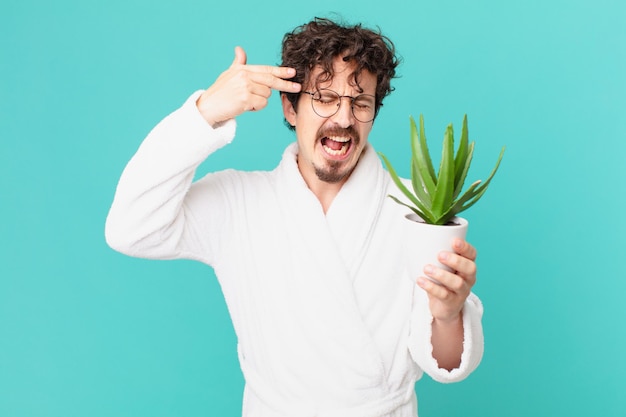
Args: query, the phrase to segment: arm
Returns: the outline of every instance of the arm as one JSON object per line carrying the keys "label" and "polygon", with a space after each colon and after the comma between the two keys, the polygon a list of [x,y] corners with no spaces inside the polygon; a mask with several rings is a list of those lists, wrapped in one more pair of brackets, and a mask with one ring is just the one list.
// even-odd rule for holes
{"label": "arm", "polygon": [[246,111],[263,109],[266,105],[272,89],[293,92],[299,91],[300,85],[282,79],[293,76],[293,69],[267,66],[247,66],[245,52],[240,48],[236,48],[235,60],[206,91],[192,95],[182,107],[167,117],[151,131],[125,169],[120,180],[113,203],[106,222],[105,233],[108,244],[113,248],[128,255],[152,258],[196,257],[194,253],[205,253],[207,248],[202,246],[200,239],[194,239],[194,234],[198,234],[199,221],[206,221],[203,216],[194,216],[194,212],[214,213],[216,207],[211,202],[212,193],[219,196],[219,189],[212,190],[204,184],[202,190],[210,195],[199,199],[196,193],[189,193],[196,168],[210,154],[231,141],[234,136],[235,126],[234,118]]}
{"label": "arm", "polygon": [[[430,265],[425,268],[426,275],[439,281],[441,286],[423,277],[418,279],[418,284],[424,291],[417,292],[428,299],[417,304],[424,306],[421,311],[415,312],[413,346],[412,354],[420,366],[435,379],[441,382],[453,382],[464,378],[478,366],[483,354],[483,337],[481,320],[483,311],[481,301],[470,291],[476,281],[475,248],[465,241],[455,240],[453,247],[456,253],[442,252],[439,257],[439,261],[452,269],[454,273]],[[421,346],[427,346],[426,350]]]}
{"label": "arm", "polygon": [[[201,92],[197,92],[190,97],[183,106],[162,120],[148,135],[122,173],[106,223],[105,234],[107,242],[113,249],[131,256],[164,259],[184,256],[184,252],[203,252],[198,242],[183,236],[193,229],[193,218],[186,211],[193,208],[183,202],[189,191],[196,169],[207,156],[234,139],[235,122],[231,121],[215,129],[211,128],[197,110],[195,103]],[[206,207],[214,213],[217,207]],[[179,246],[180,241],[186,243],[188,247]],[[219,202],[210,198],[205,201]]]}

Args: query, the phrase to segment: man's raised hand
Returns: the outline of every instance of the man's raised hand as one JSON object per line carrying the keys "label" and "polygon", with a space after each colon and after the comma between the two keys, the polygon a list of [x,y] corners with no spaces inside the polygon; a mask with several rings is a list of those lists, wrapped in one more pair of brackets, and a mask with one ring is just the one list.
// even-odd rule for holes
{"label": "man's raised hand", "polygon": [[235,49],[235,58],[230,67],[220,75],[214,83],[201,95],[196,104],[200,112],[208,123],[214,126],[219,123],[233,118],[247,111],[257,111],[266,107],[272,90],[296,93],[301,90],[301,84],[287,80],[295,76],[295,69],[291,68],[261,65],[247,65],[246,52],[238,45]]}

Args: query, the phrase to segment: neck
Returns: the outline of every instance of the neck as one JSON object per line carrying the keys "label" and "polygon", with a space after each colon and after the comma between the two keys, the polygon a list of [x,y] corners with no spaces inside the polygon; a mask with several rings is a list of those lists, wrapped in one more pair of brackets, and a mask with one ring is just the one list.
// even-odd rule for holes
{"label": "neck", "polygon": [[327,183],[316,179],[316,181],[308,181],[306,178],[305,181],[310,189],[318,199],[323,209],[324,214],[326,214],[336,196],[345,182],[345,180],[339,183]]}
{"label": "neck", "polygon": [[307,186],[317,198],[321,205],[325,214],[330,207],[334,199],[348,179],[349,175],[337,182],[330,182],[320,179],[315,171],[311,167],[303,166],[298,158],[298,168]]}

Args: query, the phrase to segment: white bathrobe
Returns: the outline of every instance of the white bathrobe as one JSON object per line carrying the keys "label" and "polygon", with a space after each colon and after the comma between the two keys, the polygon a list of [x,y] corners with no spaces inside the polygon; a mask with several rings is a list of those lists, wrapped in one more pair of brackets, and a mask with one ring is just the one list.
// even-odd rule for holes
{"label": "white bathrobe", "polygon": [[239,359],[246,383],[243,406],[243,417],[415,417],[417,404],[413,385],[425,372],[440,382],[454,382],[464,378],[477,367],[483,354],[482,307],[476,295],[470,295],[463,309],[464,347],[460,368],[449,371],[440,369],[432,355],[430,314],[426,295],[407,274],[406,258],[417,255],[404,245],[404,209],[385,196],[398,193],[370,145],[366,149],[358,165],[326,213],[301,176],[296,164],[297,144],[289,145],[278,168],[269,172],[245,172],[230,170],[213,173],[191,184],[197,167],[207,156],[233,139],[236,125],[232,120],[214,129],[205,122],[194,105],[199,92],[153,129],[123,172],[106,225],[107,242],[118,251],[132,256],[161,259],[188,258],[212,265],[219,279],[238,339]]}

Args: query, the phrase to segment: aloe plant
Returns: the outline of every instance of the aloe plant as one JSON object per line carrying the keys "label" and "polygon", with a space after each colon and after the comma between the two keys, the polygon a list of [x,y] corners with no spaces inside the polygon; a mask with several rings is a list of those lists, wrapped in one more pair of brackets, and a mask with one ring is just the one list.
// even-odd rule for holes
{"label": "aloe plant", "polygon": [[424,126],[423,114],[419,116],[419,133],[414,118],[410,118],[411,127],[410,134],[412,155],[411,162],[411,190],[404,184],[385,155],[379,153],[396,185],[412,204],[408,204],[391,195],[389,197],[398,203],[408,207],[428,224],[445,225],[455,216],[471,207],[483,196],[489,184],[497,171],[503,156],[505,148],[503,147],[495,166],[488,178],[485,182],[478,180],[471,184],[465,192],[461,193],[471,164],[474,150],[474,142],[468,143],[467,115],[464,116],[461,136],[456,155],[454,153],[454,138],[453,125],[449,124],[444,135],[442,155],[438,172],[435,171],[427,144]]}

